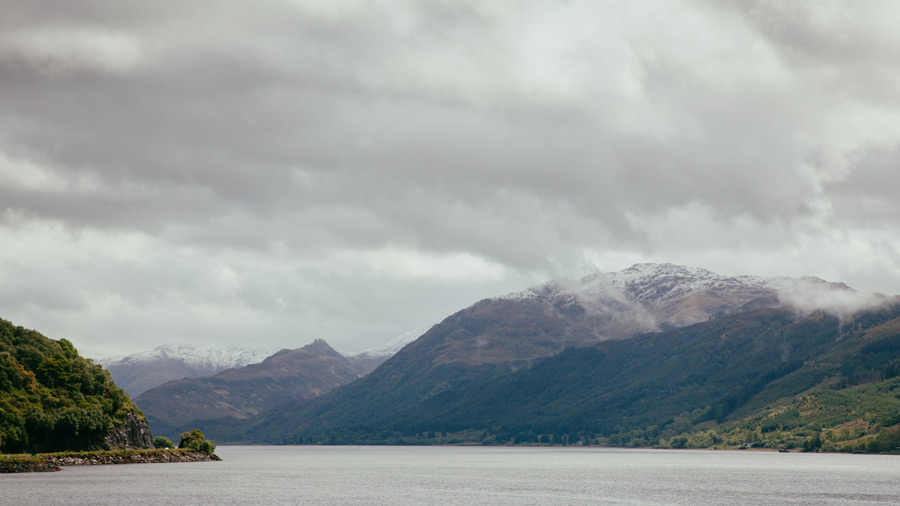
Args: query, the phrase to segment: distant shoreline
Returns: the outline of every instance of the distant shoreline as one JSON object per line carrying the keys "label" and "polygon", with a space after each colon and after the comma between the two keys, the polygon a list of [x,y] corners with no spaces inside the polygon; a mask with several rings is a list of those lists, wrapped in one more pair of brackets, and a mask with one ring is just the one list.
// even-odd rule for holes
{"label": "distant shoreline", "polygon": [[821,450],[805,451],[801,448],[783,448],[726,446],[692,447],[683,447],[675,448],[671,447],[649,446],[636,447],[624,446],[592,445],[521,444],[492,444],[466,443],[452,444],[444,443],[422,444],[417,443],[393,444],[374,443],[370,444],[324,444],[316,443],[292,444],[240,443],[233,442],[217,444],[221,447],[308,447],[312,448],[331,447],[435,447],[457,448],[464,447],[489,448],[551,449],[594,449],[637,451],[653,451],[657,450],[678,452],[682,451],[743,452],[778,453],[805,454],[886,455],[900,455],[900,451],[878,452],[868,452],[843,450],[839,451],[825,451]]}
{"label": "distant shoreline", "polygon": [[7,455],[0,457],[0,473],[47,472],[59,471],[62,467],[90,465],[111,465],[145,463],[165,463],[188,462],[221,461],[222,459],[216,455],[198,451],[175,449],[151,449],[149,450],[128,450],[81,452],[65,452],[33,455]]}

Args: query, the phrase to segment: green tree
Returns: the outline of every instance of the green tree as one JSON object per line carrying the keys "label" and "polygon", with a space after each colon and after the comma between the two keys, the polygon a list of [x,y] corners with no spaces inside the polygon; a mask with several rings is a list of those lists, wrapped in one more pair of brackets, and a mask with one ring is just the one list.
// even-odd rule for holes
{"label": "green tree", "polygon": [[41,363],[35,371],[39,380],[44,384],[52,388],[66,386],[69,380],[70,367],[69,360],[63,354],[58,354],[48,358]]}
{"label": "green tree", "polygon": [[170,439],[163,436],[158,436],[153,439],[153,444],[155,448],[174,448],[175,445]]}

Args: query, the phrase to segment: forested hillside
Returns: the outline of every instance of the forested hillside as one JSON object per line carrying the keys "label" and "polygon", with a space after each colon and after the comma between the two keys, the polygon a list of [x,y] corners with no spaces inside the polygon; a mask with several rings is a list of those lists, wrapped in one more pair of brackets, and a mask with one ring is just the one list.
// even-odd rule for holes
{"label": "forested hillside", "polygon": [[100,449],[123,447],[150,447],[150,434],[143,416],[124,391],[115,385],[107,372],[87,359],[80,357],[71,342],[65,339],[52,340],[33,330],[29,330],[0,319],[0,451],[5,453]]}

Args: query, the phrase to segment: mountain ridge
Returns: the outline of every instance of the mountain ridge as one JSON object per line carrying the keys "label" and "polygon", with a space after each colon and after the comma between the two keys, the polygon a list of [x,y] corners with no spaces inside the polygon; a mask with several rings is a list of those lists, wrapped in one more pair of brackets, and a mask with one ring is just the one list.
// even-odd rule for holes
{"label": "mountain ridge", "polygon": [[550,297],[572,297],[586,301],[586,310],[607,299],[620,302],[623,310],[635,311],[654,323],[641,331],[655,331],[688,325],[724,315],[752,301],[770,299],[766,302],[773,307],[792,306],[803,312],[825,307],[833,312],[845,312],[878,305],[886,300],[886,296],[875,293],[859,292],[840,282],[831,282],[812,276],[796,278],[785,277],[735,276],[720,275],[706,269],[688,267],[667,263],[641,263],[617,272],[589,274],[577,280],[563,279],[548,281],[525,290],[490,299],[520,299]]}
{"label": "mountain ridge", "polygon": [[[245,426],[240,435],[233,432],[222,437],[275,442],[278,430],[291,441],[340,427],[360,427],[376,431],[393,430],[402,422],[408,431],[415,428],[416,421],[404,417],[425,406],[440,407],[430,404],[468,390],[476,391],[512,374],[528,374],[532,367],[558,355],[562,350],[616,347],[636,335],[650,336],[720,320],[734,314],[733,322],[739,322],[755,311],[777,311],[784,318],[809,319],[814,313],[813,304],[825,302],[828,310],[851,313],[858,310],[875,308],[895,300],[882,295],[857,292],[841,283],[833,283],[815,278],[762,278],[751,276],[720,276],[704,269],[691,269],[669,264],[641,264],[616,273],[590,275],[576,280],[552,280],[520,292],[482,300],[445,318],[403,349],[368,376],[314,400],[279,406],[249,422],[252,427],[268,427],[266,437]],[[760,378],[772,373],[759,370]]]}
{"label": "mountain ridge", "polygon": [[[805,408],[785,419],[783,404],[804,406],[802,396],[841,391],[841,381],[851,387],[891,380],[890,392],[900,392],[900,369],[900,332],[879,332],[879,328],[900,329],[900,300],[885,310],[858,313],[858,319],[842,323],[836,316],[820,313],[801,316],[789,308],[760,308],[737,312],[714,321],[566,351],[515,372],[494,378],[486,378],[420,398],[419,402],[394,405],[387,400],[380,408],[358,404],[364,397],[378,398],[372,387],[359,391],[357,382],[304,405],[282,405],[266,413],[242,433],[245,440],[273,443],[414,444],[460,443],[503,444],[573,443],[642,446],[700,447],[728,440],[735,446],[753,443],[769,448],[798,448],[818,433],[847,423],[864,424],[871,439],[900,422],[894,403],[879,407],[871,401],[858,401],[870,409],[864,416],[848,406],[845,412],[831,410],[832,427],[812,419],[800,422]],[[347,405],[382,414],[374,417],[345,414]],[[854,363],[861,350],[868,349],[882,358]],[[772,418],[792,421],[793,425],[773,425]]]}
{"label": "mountain ridge", "polygon": [[[187,344],[165,344],[150,350],[144,350],[125,355],[107,356],[94,361],[108,370],[117,384],[132,396],[137,397],[147,390],[171,381],[187,378],[212,376],[224,370],[241,367],[261,362],[270,356],[283,350],[254,349],[235,347],[206,347]],[[352,362],[352,368],[362,376],[370,372],[405,346],[420,336],[429,327],[420,327],[404,333],[384,344],[353,353],[339,353]]]}
{"label": "mountain ridge", "polygon": [[269,356],[277,350],[255,349],[236,347],[207,347],[188,344],[170,344],[159,345],[154,349],[141,351],[119,356],[109,356],[95,359],[95,363],[102,365],[121,362],[136,361],[145,361],[157,358],[169,358],[182,360],[192,365],[202,365],[224,369],[236,367],[258,362]]}
{"label": "mountain ridge", "polygon": [[328,392],[336,387],[350,382],[368,373],[370,364],[346,358],[320,338],[300,348],[280,350],[258,363],[227,369],[210,376],[173,380],[147,390],[134,399],[145,414],[156,433],[173,437],[197,419],[213,419],[229,417],[240,420],[251,417],[282,402],[313,398]]}

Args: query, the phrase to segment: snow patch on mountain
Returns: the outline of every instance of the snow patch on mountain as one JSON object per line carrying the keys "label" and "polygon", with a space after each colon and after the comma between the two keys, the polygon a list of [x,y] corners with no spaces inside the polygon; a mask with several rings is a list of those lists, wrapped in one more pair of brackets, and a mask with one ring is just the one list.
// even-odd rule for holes
{"label": "snow patch on mountain", "polygon": [[144,363],[162,360],[178,360],[189,366],[219,371],[261,362],[276,351],[233,347],[223,348],[210,348],[184,344],[177,345],[172,344],[160,346],[152,350],[139,352],[124,356],[110,357],[99,359],[95,361],[104,366]]}
{"label": "snow patch on mountain", "polygon": [[558,305],[559,300],[572,299],[589,313],[600,314],[618,311],[618,318],[637,322],[643,331],[682,326],[709,320],[736,310],[748,303],[755,301],[766,304],[793,307],[803,313],[822,310],[842,317],[863,309],[876,307],[892,299],[883,295],[856,291],[844,284],[830,282],[814,277],[791,278],[785,277],[766,278],[754,276],[725,276],[703,269],[669,264],[642,263],[617,272],[592,274],[577,280],[564,279],[547,282],[525,290],[498,297],[493,300],[543,300],[552,305]]}
{"label": "snow patch on mountain", "polygon": [[384,344],[361,351],[349,353],[343,353],[345,357],[356,359],[369,357],[374,358],[388,358],[393,356],[408,344],[414,341],[430,329],[433,326],[429,324],[421,326],[403,333],[394,339]]}

